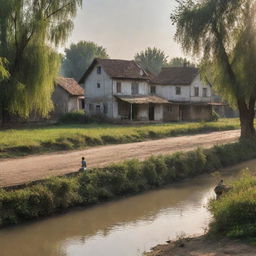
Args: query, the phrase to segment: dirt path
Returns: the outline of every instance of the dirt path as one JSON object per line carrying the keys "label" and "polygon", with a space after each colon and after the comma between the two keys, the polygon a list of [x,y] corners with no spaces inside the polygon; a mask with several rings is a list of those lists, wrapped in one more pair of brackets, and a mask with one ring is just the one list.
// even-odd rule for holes
{"label": "dirt path", "polygon": [[236,240],[210,238],[205,236],[198,237],[178,240],[165,245],[159,245],[153,248],[150,253],[145,254],[145,256],[256,256],[256,247],[252,245],[244,243],[240,241]]}
{"label": "dirt path", "polygon": [[157,140],[135,143],[105,146],[95,147],[80,151],[65,152],[35,156],[31,156],[17,159],[5,160],[0,161],[0,187],[11,186],[25,183],[34,180],[36,180],[55,175],[60,175],[76,171],[79,169],[80,165],[81,156],[85,156],[89,167],[99,167],[128,159],[135,158],[144,159],[152,155],[165,154],[172,153],[178,151],[186,151],[194,149],[198,147],[210,147],[216,144],[221,144],[235,141],[239,138],[240,130],[234,130],[232,131],[215,132],[211,133],[189,136],[174,137]]}

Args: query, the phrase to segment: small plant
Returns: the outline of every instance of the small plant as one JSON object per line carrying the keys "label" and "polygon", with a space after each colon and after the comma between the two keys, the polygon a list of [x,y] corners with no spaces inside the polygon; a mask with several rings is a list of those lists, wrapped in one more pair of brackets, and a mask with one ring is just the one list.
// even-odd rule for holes
{"label": "small plant", "polygon": [[211,119],[209,120],[214,121],[215,121],[215,122],[219,120],[220,118],[219,114],[214,110],[213,110],[211,115]]}

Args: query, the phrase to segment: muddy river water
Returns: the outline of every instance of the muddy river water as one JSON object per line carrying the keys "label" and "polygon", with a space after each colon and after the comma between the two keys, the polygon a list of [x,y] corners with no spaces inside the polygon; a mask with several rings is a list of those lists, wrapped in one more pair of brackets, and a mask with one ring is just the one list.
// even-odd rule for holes
{"label": "muddy river water", "polygon": [[[210,174],[198,177],[194,179],[174,184],[166,188],[149,192],[124,199],[99,205],[85,209],[76,209],[60,216],[53,217],[38,221],[0,230],[0,256],[137,256],[148,250],[153,246],[184,234],[190,235],[195,234],[202,234],[207,227],[211,217],[206,207],[209,198],[214,196],[213,189],[218,179]],[[226,180],[236,177],[241,169],[247,167],[254,170],[256,165],[256,160],[252,160],[225,170],[220,175]]]}

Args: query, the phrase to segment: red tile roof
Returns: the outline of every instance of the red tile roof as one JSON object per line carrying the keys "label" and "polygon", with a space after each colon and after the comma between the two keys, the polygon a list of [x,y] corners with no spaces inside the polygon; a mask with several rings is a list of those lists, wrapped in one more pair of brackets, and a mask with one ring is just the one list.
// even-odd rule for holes
{"label": "red tile roof", "polygon": [[128,79],[145,80],[149,80],[149,76],[147,72],[134,61],[113,59],[104,59],[96,58],[93,62],[89,68],[85,73],[81,79],[79,83],[84,83],[87,77],[93,69],[97,64],[101,66],[104,70],[111,78],[120,79]]}
{"label": "red tile roof", "polygon": [[56,79],[56,84],[60,86],[71,95],[74,96],[84,96],[84,89],[72,78],[71,78],[60,77]]}
{"label": "red tile roof", "polygon": [[199,73],[197,68],[187,67],[164,67],[158,76],[150,80],[153,84],[166,85],[190,85]]}

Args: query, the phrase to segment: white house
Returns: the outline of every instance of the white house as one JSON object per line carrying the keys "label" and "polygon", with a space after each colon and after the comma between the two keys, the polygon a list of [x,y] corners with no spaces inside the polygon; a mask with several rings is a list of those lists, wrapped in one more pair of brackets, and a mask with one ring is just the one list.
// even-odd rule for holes
{"label": "white house", "polygon": [[163,68],[159,76],[155,77],[147,72],[134,61],[106,59],[95,59],[80,81],[85,90],[85,111],[90,115],[102,114],[111,119],[125,120],[124,119],[144,121],[150,120],[161,121],[198,120],[208,120],[211,116],[213,103],[211,103],[211,87],[201,81],[197,69],[188,67]]}

